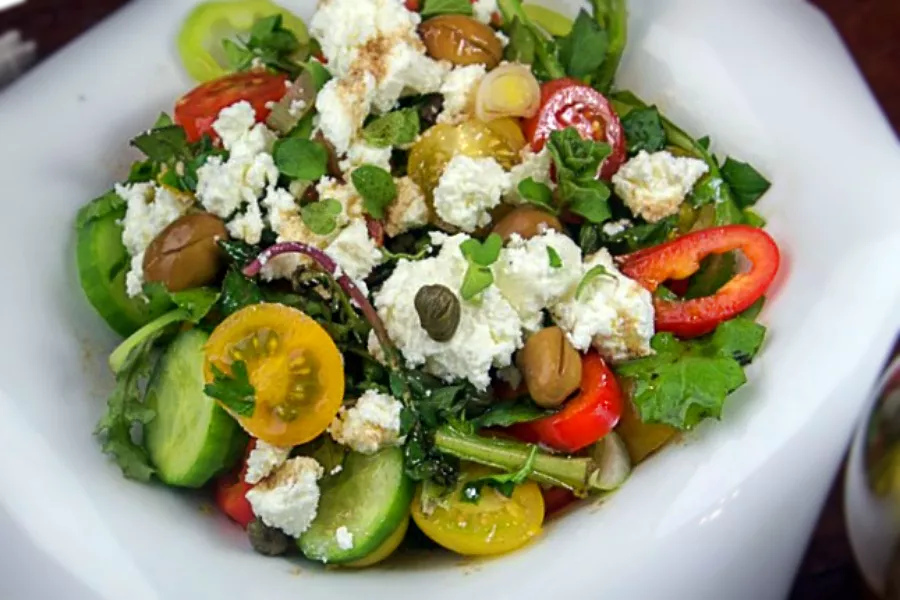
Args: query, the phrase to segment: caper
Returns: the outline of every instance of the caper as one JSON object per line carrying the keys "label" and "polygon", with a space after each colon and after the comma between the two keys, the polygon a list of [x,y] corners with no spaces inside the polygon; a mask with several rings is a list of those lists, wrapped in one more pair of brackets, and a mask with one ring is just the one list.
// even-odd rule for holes
{"label": "caper", "polygon": [[278,529],[266,525],[259,519],[255,519],[247,526],[247,532],[252,546],[255,551],[266,556],[277,556],[285,554],[288,550],[292,541],[285,533]]}
{"label": "caper", "polygon": [[555,408],[561,404],[580,387],[582,371],[581,357],[559,327],[548,327],[530,336],[516,359],[530,394],[537,405],[547,408]]}
{"label": "caper", "polygon": [[442,285],[426,285],[419,289],[413,301],[420,320],[421,325],[432,339],[439,342],[447,342],[453,337],[459,325],[461,314],[460,302],[455,294],[448,288]]}

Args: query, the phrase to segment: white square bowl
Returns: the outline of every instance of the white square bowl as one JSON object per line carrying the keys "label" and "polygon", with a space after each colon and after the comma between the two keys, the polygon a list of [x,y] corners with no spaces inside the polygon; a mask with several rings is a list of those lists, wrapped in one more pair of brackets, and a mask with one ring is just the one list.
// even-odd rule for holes
{"label": "white square bowl", "polygon": [[[5,230],[0,238],[0,325],[5,341],[0,352],[0,577],[5,597],[87,599],[357,597],[395,599],[427,594],[433,600],[465,596],[651,598],[774,598],[784,596],[861,404],[900,323],[900,147],[825,18],[801,1],[633,0],[630,46],[619,77],[621,86],[636,91],[694,134],[711,134],[716,151],[754,162],[775,184],[760,206],[787,259],[764,315],[771,335],[746,387],[730,401],[722,423],[709,424],[636,471],[630,482],[598,510],[586,507],[548,527],[542,539],[525,550],[496,561],[463,564],[446,558],[357,573],[328,571],[304,564],[298,578],[296,564],[254,556],[241,533],[221,519],[200,511],[198,498],[126,481],[102,455],[91,433],[111,384],[104,360],[115,339],[83,299],[74,270],[72,220],[78,207],[123,177],[132,158],[126,143],[190,86],[174,52],[174,34],[191,3],[178,0],[137,0],[0,96],[0,172]],[[284,2],[304,18],[312,14],[313,1]]]}

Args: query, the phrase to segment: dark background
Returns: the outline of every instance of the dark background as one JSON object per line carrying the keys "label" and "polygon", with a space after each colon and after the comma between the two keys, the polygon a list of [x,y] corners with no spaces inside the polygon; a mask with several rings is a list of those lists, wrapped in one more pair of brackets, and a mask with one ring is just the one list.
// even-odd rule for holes
{"label": "dark background", "polygon": [[[896,131],[900,131],[900,0],[812,0],[827,13],[844,39]],[[842,511],[841,482],[838,478],[826,505],[795,583],[792,600],[851,600],[857,598],[871,598],[855,567],[847,539]],[[24,39],[37,41],[38,60],[54,52],[128,0],[30,0],[24,4],[0,13],[0,36],[8,29],[19,29]],[[839,125],[841,115],[835,115],[835,126]]]}

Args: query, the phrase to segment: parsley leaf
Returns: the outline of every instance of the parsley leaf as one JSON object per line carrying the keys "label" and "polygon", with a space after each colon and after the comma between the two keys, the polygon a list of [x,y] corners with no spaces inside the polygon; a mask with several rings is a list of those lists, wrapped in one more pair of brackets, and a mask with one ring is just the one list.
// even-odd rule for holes
{"label": "parsley leaf", "polygon": [[421,17],[426,18],[440,15],[451,14],[459,14],[469,16],[473,16],[473,11],[470,0],[425,0],[421,12]]}
{"label": "parsley leaf", "polygon": [[247,278],[238,270],[233,268],[229,270],[223,281],[221,297],[218,302],[224,316],[228,316],[247,306],[261,303],[263,299],[263,294],[255,282]]}
{"label": "parsley leaf", "polygon": [[460,291],[461,297],[465,300],[471,300],[493,284],[494,278],[490,266],[498,260],[502,246],[502,239],[497,233],[493,233],[482,243],[475,239],[468,239],[460,245],[460,250],[469,263]]}
{"label": "parsley leaf", "polygon": [[743,209],[753,205],[771,188],[771,183],[749,164],[738,161],[728,157],[721,168],[722,176],[733,192],[738,205]]}
{"label": "parsley leaf", "polygon": [[610,146],[605,143],[582,139],[575,128],[570,127],[564,130],[551,132],[548,147],[556,167],[559,186],[559,197],[562,204],[568,206],[569,210],[585,218],[592,223],[601,223],[612,217],[608,204],[608,199],[611,194],[607,186],[596,178],[600,165],[610,152]]}
{"label": "parsley leaf", "polygon": [[369,164],[365,164],[353,170],[351,177],[352,183],[363,200],[364,210],[375,219],[383,219],[388,206],[397,198],[397,190],[396,185],[390,173],[382,168]]}
{"label": "parsley leaf", "polygon": [[155,472],[145,448],[134,440],[132,432],[135,425],[145,425],[155,419],[155,412],[143,403],[146,384],[155,365],[157,356],[153,353],[153,346],[165,331],[162,329],[145,339],[128,353],[121,368],[116,373],[116,387],[108,399],[106,412],[97,425],[95,434],[101,437],[103,452],[113,456],[127,478],[147,482]]}
{"label": "parsley leaf", "polygon": [[511,497],[517,485],[523,483],[533,471],[539,448],[533,444],[531,451],[522,467],[514,472],[505,474],[491,475],[473,480],[464,485],[461,495],[463,500],[467,502],[476,503],[480,500],[482,490],[486,485],[492,487],[506,497]]}
{"label": "parsley leaf", "polygon": [[556,249],[551,246],[547,246],[547,250],[550,268],[555,269],[559,269],[563,267],[563,263],[561,258],[559,254]]}
{"label": "parsley leaf", "polygon": [[331,199],[324,199],[306,205],[301,208],[301,216],[303,221],[312,232],[318,235],[329,235],[337,228],[337,221],[336,217],[342,213],[342,205],[337,200]]}
{"label": "parsley leaf", "polygon": [[250,381],[246,363],[239,359],[231,364],[231,375],[227,374],[218,368],[215,364],[211,365],[213,377],[213,383],[204,385],[204,393],[208,396],[218,400],[227,408],[242,417],[252,417],[255,409],[255,389]]}
{"label": "parsley leaf", "polygon": [[316,181],[325,175],[327,171],[328,155],[327,150],[319,143],[298,137],[290,137],[277,141],[272,152],[275,163],[281,173],[292,179],[307,181]]}
{"label": "parsley leaf", "polygon": [[608,33],[601,29],[597,21],[584,10],[580,10],[570,33],[559,41],[559,59],[568,75],[577,78],[583,78],[595,72],[603,64],[609,43]]}
{"label": "parsley leaf", "polygon": [[530,177],[518,183],[518,192],[521,198],[529,203],[554,214],[558,212],[553,203],[553,192],[550,187],[543,183],[536,181]]}
{"label": "parsley leaf", "polygon": [[580,300],[590,284],[597,278],[605,276],[617,281],[616,277],[603,265],[597,265],[590,269],[583,277],[576,289],[575,296],[576,300]]}
{"label": "parsley leaf", "polygon": [[666,145],[666,137],[659,111],[656,107],[634,109],[622,118],[622,125],[628,145],[628,152],[631,156],[643,150],[651,153],[663,150]]}
{"label": "parsley leaf", "polygon": [[386,114],[374,120],[363,129],[362,136],[367,143],[375,147],[384,148],[394,146],[403,146],[413,143],[419,134],[420,130],[419,112],[413,108],[404,108]]}
{"label": "parsley leaf", "polygon": [[765,337],[765,328],[748,319],[739,317],[720,325],[712,335],[697,340],[680,341],[668,333],[656,334],[651,343],[656,355],[621,364],[617,368],[617,374],[631,381],[632,398],[644,423],[663,423],[682,430],[690,430],[705,418],[719,418],[727,396],[747,382],[742,365],[750,362],[757,353]]}

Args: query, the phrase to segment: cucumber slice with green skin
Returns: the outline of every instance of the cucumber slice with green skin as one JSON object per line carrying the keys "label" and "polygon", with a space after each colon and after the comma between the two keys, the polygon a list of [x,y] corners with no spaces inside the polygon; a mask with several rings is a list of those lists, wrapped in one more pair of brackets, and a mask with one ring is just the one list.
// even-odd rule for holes
{"label": "cucumber slice with green skin", "polygon": [[126,291],[125,279],[130,266],[130,258],[122,242],[122,226],[118,223],[124,216],[124,208],[89,221],[78,228],[76,246],[77,264],[81,285],[90,303],[113,330],[125,338],[145,324],[163,314],[172,307],[170,299],[165,295],[150,297],[148,301],[141,298],[129,298]]}
{"label": "cucumber slice with green skin", "polygon": [[232,466],[240,454],[235,447],[246,447],[248,438],[236,421],[211,398],[204,393],[204,347],[209,335],[196,329],[178,334],[160,361],[148,388],[147,405],[156,412],[156,417],[145,427],[144,434],[148,452],[160,480],[172,487],[200,488],[220,472]]}
{"label": "cucumber slice with green skin", "polygon": [[[341,473],[323,481],[317,515],[310,527],[298,540],[298,547],[307,558],[331,564],[340,564],[358,561],[378,550],[408,517],[414,492],[414,483],[405,475],[402,449],[392,446],[370,456],[354,453],[347,454]],[[342,549],[337,542],[337,530],[344,526],[352,535],[353,545],[348,549]]]}

